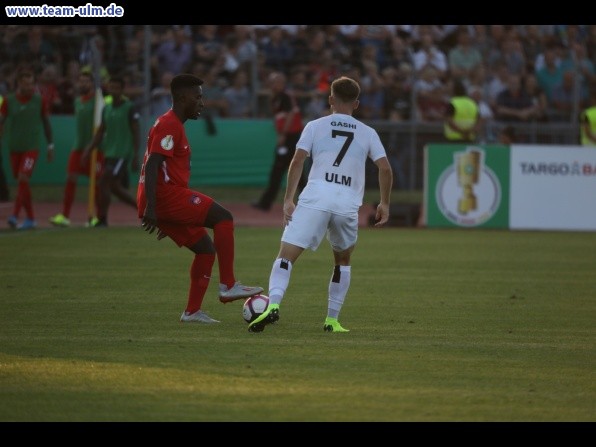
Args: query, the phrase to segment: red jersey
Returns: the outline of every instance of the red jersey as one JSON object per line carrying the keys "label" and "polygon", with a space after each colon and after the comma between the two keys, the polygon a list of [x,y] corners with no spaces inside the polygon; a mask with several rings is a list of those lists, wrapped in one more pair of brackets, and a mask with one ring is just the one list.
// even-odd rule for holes
{"label": "red jersey", "polygon": [[145,183],[145,166],[151,153],[157,153],[165,156],[165,160],[158,170],[155,209],[159,229],[180,246],[192,247],[207,234],[204,227],[207,216],[213,202],[212,198],[189,188],[191,152],[183,124],[171,109],[158,118],[150,131],[139,180],[137,195],[138,218],[142,218],[146,208]]}
{"label": "red jersey", "polygon": [[147,145],[139,179],[139,186],[144,188],[145,168],[146,161],[151,153],[158,153],[166,157],[158,173],[157,184],[157,189],[158,195],[160,189],[169,185],[187,188],[189,187],[190,172],[191,152],[183,124],[171,109],[158,118],[149,133]]}
{"label": "red jersey", "polygon": [[272,98],[272,108],[274,116],[276,130],[278,133],[282,133],[285,125],[288,114],[293,111],[295,112],[292,121],[287,129],[287,133],[301,133],[303,127],[302,122],[302,118],[300,110],[293,95],[289,94],[287,91],[283,91]]}

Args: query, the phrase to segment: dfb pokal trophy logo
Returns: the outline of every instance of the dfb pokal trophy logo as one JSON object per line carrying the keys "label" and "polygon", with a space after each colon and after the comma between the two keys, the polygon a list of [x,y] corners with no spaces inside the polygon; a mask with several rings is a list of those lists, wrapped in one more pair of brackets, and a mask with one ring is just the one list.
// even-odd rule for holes
{"label": "dfb pokal trophy logo", "polygon": [[501,198],[501,189],[499,180],[491,168],[485,165],[485,153],[482,148],[474,146],[468,146],[465,151],[453,152],[454,163],[445,169],[438,179],[435,192],[438,207],[443,215],[450,221],[459,226],[472,227],[481,225],[492,217],[498,208]]}
{"label": "dfb pokal trophy logo", "polygon": [[479,174],[481,154],[478,150],[471,150],[470,151],[457,153],[455,155],[455,161],[457,168],[457,176],[459,185],[462,187],[462,195],[458,202],[458,210],[460,214],[465,215],[469,212],[477,209],[477,198],[473,190],[474,185],[478,183],[479,179]]}

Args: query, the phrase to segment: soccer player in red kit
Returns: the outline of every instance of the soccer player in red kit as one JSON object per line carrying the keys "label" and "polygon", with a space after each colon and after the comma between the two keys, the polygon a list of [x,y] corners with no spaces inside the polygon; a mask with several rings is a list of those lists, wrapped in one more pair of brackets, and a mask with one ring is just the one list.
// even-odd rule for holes
{"label": "soccer player in red kit", "polygon": [[[54,157],[54,148],[51,125],[49,119],[49,106],[36,91],[34,73],[27,71],[20,71],[17,75],[17,88],[15,92],[7,95],[0,109],[0,136],[4,130],[7,134],[7,143],[13,175],[18,185],[17,194],[14,204],[13,213],[8,219],[8,225],[13,228],[24,230],[36,228],[31,191],[29,180],[33,173],[35,165],[39,155],[39,145],[42,128],[47,142],[47,159],[50,163]],[[21,208],[25,209],[26,217],[22,223],[18,224],[18,219]]]}
{"label": "soccer player in red kit", "polygon": [[[203,299],[209,284],[212,268],[217,253],[219,269],[219,300],[225,303],[245,298],[262,292],[264,288],[244,286],[234,278],[234,229],[233,218],[230,212],[208,196],[189,188],[191,151],[184,128],[184,122],[188,119],[198,119],[204,107],[202,96],[202,79],[190,74],[179,74],[171,81],[172,108],[156,120],[150,131],[139,180],[137,199],[139,214],[144,230],[152,234],[157,229],[158,240],[168,235],[179,247],[185,246],[195,254],[190,270],[190,287],[187,306],[180,318],[180,322],[219,323],[201,310]],[[205,229],[213,229],[213,241]]]}

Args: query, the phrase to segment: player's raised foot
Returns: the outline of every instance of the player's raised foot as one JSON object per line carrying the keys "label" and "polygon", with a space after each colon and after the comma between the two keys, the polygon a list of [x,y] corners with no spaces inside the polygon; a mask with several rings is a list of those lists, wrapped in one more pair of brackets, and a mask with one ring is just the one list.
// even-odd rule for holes
{"label": "player's raised foot", "polygon": [[18,221],[16,217],[17,216],[11,215],[7,220],[7,222],[10,228],[15,229],[16,229],[18,225]]}
{"label": "player's raised foot", "polygon": [[248,331],[251,332],[262,332],[266,325],[274,323],[279,320],[279,304],[270,304],[267,308],[262,314],[249,324]]}
{"label": "player's raised foot", "polygon": [[28,230],[35,229],[37,225],[36,224],[35,220],[27,218],[16,228],[19,230]]}
{"label": "player's raised foot", "polygon": [[349,332],[349,330],[342,327],[336,318],[333,318],[327,317],[325,321],[324,326],[323,328],[325,332]]}
{"label": "player's raised foot", "polygon": [[247,298],[254,295],[259,294],[265,290],[261,287],[244,286],[240,282],[236,282],[233,287],[229,288],[222,284],[220,284],[219,296],[219,300],[224,304],[230,302],[241,299]]}
{"label": "player's raised foot", "polygon": [[50,218],[49,221],[53,225],[62,227],[66,227],[70,226],[71,223],[69,218],[60,213]]}
{"label": "player's raised foot", "polygon": [[180,322],[193,322],[207,324],[220,323],[220,321],[214,319],[201,310],[199,310],[189,315],[186,311],[181,314]]}

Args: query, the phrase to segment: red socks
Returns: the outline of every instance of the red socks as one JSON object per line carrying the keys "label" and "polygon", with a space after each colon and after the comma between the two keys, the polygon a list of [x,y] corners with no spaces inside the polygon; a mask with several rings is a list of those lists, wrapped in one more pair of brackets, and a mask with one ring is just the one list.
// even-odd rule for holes
{"label": "red socks", "polygon": [[234,225],[232,220],[226,220],[220,222],[214,226],[214,245],[217,253],[219,270],[220,283],[224,284],[229,288],[235,284],[234,267]]}
{"label": "red socks", "polygon": [[19,181],[18,184],[17,195],[14,206],[13,215],[18,216],[22,206],[25,210],[27,218],[34,220],[34,216],[31,198],[31,190],[28,182],[24,181]]}
{"label": "red socks", "polygon": [[194,313],[200,309],[206,292],[209,285],[212,269],[215,259],[215,254],[196,254],[190,269],[190,287],[186,311],[190,314]]}
{"label": "red socks", "polygon": [[63,211],[63,215],[68,218],[70,215],[71,208],[74,201],[76,189],[76,182],[68,180],[66,183],[64,192]]}
{"label": "red socks", "polygon": [[[73,181],[67,180],[65,187],[64,193],[63,210],[62,214],[69,219],[75,197],[77,182]],[[98,200],[99,188],[96,183],[95,190],[95,203],[96,215],[99,215]]]}

